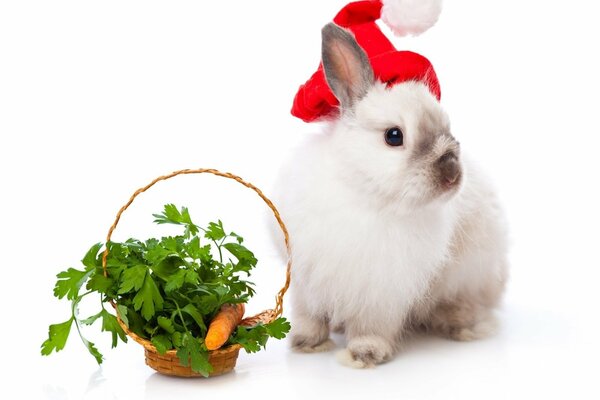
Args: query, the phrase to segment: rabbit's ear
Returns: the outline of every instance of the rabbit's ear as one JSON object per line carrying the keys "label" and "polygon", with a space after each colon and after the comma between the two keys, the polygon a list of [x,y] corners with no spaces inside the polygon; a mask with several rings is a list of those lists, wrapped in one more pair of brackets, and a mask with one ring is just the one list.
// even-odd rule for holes
{"label": "rabbit's ear", "polygon": [[339,101],[342,108],[351,108],[353,104],[364,96],[372,85],[374,80],[374,74],[368,58],[364,50],[360,47],[351,33],[333,23],[329,23],[322,30],[322,61],[326,80],[333,93]]}

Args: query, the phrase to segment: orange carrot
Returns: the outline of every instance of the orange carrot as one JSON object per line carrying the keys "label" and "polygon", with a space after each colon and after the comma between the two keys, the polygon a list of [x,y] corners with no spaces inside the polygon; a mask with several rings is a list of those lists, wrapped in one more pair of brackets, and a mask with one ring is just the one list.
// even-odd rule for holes
{"label": "orange carrot", "polygon": [[245,309],[244,304],[241,303],[237,304],[224,304],[211,322],[205,339],[205,343],[208,350],[215,350],[221,347],[227,340],[242,319]]}

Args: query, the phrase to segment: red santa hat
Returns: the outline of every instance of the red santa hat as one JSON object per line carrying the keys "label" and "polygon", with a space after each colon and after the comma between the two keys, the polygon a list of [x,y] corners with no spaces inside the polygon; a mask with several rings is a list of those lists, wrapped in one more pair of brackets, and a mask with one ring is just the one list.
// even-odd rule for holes
{"label": "red santa hat", "polygon": [[[432,64],[424,57],[414,52],[397,50],[379,28],[376,22],[380,18],[398,35],[418,35],[435,24],[441,11],[441,0],[370,0],[350,3],[341,10],[333,20],[336,24],[351,31],[354,35],[357,42],[366,53],[370,61],[376,78],[390,86],[407,81],[420,81],[426,83],[433,95],[440,99],[440,86]],[[301,86],[295,97],[293,107],[291,111],[293,115],[307,122],[335,117],[338,113],[339,102],[328,86],[321,63],[318,69],[305,84]]]}

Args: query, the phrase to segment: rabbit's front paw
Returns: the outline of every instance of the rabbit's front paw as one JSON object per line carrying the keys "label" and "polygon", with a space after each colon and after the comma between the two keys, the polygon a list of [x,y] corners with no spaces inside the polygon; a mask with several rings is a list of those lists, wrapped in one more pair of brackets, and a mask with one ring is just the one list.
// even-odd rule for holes
{"label": "rabbit's front paw", "polygon": [[438,305],[432,314],[430,326],[434,333],[447,338],[458,341],[471,341],[491,336],[496,331],[497,325],[496,319],[492,312],[482,306],[465,302],[457,302],[453,303],[447,303]]}
{"label": "rabbit's front paw", "polygon": [[329,328],[327,320],[323,318],[316,318],[305,315],[297,315],[294,321],[291,337],[291,346],[294,351],[305,353],[312,353],[328,351],[335,347],[334,342],[329,339]]}
{"label": "rabbit's front paw", "polygon": [[338,353],[338,361],[345,365],[355,368],[370,368],[389,360],[392,356],[394,352],[394,348],[390,342],[382,337],[372,335],[368,336],[362,336],[351,339],[348,343],[347,348]]}
{"label": "rabbit's front paw", "polygon": [[325,352],[330,350],[335,347],[335,343],[331,339],[327,338],[323,339],[318,337],[313,336],[297,335],[293,335],[291,341],[292,339],[292,350],[303,353],[310,353]]}

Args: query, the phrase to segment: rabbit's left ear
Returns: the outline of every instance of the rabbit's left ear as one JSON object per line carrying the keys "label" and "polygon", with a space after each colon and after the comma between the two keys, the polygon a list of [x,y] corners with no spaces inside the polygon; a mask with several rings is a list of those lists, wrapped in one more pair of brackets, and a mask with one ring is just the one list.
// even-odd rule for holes
{"label": "rabbit's left ear", "polygon": [[365,95],[374,82],[374,74],[368,58],[364,50],[359,46],[351,33],[333,23],[329,23],[322,30],[322,61],[326,79],[330,88],[339,101],[342,108],[351,108],[354,103]]}

